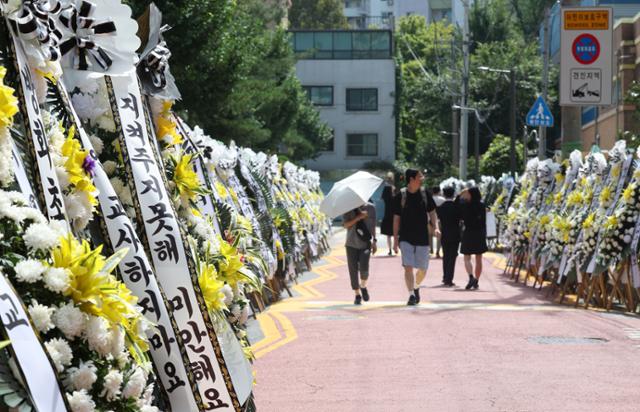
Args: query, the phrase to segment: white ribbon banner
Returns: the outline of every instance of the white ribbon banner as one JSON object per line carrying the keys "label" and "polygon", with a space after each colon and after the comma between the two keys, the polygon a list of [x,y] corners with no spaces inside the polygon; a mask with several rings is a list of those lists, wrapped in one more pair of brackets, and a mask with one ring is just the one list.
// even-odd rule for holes
{"label": "white ribbon banner", "polygon": [[[23,99],[21,106],[22,112],[25,116],[25,128],[34,153],[37,169],[37,178],[40,183],[46,214],[50,220],[59,220],[67,222],[65,208],[62,194],[55,169],[51,158],[45,128],[41,116],[38,99],[35,92],[35,88],[24,50],[15,33],[11,29],[17,65],[19,71],[21,95]],[[12,27],[7,21],[7,26]]]}
{"label": "white ribbon banner", "polygon": [[30,323],[26,312],[16,292],[4,276],[0,275],[0,315],[5,333],[11,342],[11,349],[16,356],[16,360],[29,392],[35,409],[39,411],[66,412],[65,399],[52,365],[36,333]]}
{"label": "white ribbon banner", "polygon": [[197,410],[198,403],[194,395],[197,391],[195,380],[191,379],[185,366],[185,360],[181,355],[181,348],[176,337],[178,331],[174,330],[170,316],[154,272],[132,223],[126,213],[108,177],[96,155],[91,142],[81,124],[80,120],[70,102],[65,86],[60,79],[58,89],[76,126],[83,147],[89,151],[96,162],[94,173],[93,182],[99,192],[98,199],[108,236],[114,251],[127,247],[128,252],[118,265],[124,282],[138,299],[144,315],[156,325],[149,338],[151,345],[150,352],[164,390],[173,410]]}
{"label": "white ribbon banner", "polygon": [[30,182],[20,154],[15,142],[12,141],[12,157],[16,181],[20,190],[28,201],[30,207],[40,210],[38,204],[36,195]]}
{"label": "white ribbon banner", "polygon": [[630,258],[631,262],[631,269],[633,282],[633,286],[637,288],[640,287],[640,267],[638,261],[638,246],[640,242],[640,219],[638,219],[635,224],[634,233],[631,244],[631,254]]}
{"label": "white ribbon banner", "polygon": [[212,325],[201,294],[193,265],[187,259],[192,259],[184,242],[178,221],[149,141],[149,136],[137,78],[133,75],[107,78],[112,85],[112,104],[116,105],[114,116],[122,131],[121,146],[133,180],[150,252],[159,281],[173,307],[173,313],[190,362],[189,366],[197,381],[206,410],[240,410],[240,405],[232,384]]}

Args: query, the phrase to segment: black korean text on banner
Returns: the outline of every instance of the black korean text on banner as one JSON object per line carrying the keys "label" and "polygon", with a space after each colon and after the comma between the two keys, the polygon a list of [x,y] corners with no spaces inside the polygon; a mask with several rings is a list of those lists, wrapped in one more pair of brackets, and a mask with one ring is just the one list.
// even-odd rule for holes
{"label": "black korean text on banner", "polygon": [[16,357],[16,362],[28,389],[31,399],[36,410],[41,411],[62,412],[67,411],[65,404],[65,399],[56,374],[50,361],[36,333],[32,327],[26,312],[16,292],[4,276],[0,275],[0,315],[4,334],[11,342],[10,349]]}
{"label": "black korean text on banner", "polygon": [[28,144],[36,161],[36,179],[41,185],[40,198],[47,216],[51,220],[67,221],[63,197],[49,150],[47,138],[32,77],[22,45],[16,35],[12,33],[16,64],[20,80],[19,94],[21,111],[25,120]]}
{"label": "black korean text on banner", "polygon": [[114,112],[114,118],[120,132],[120,143],[128,173],[134,184],[142,221],[155,270],[161,285],[173,307],[173,313],[190,362],[189,366],[196,379],[206,410],[240,410],[240,405],[231,380],[205,304],[202,298],[194,268],[184,239],[150,144],[137,78],[133,75],[107,78],[107,83]]}
{"label": "black korean text on banner", "polygon": [[126,286],[137,296],[144,315],[156,325],[149,339],[151,344],[150,352],[163,389],[171,406],[174,411],[198,410],[199,396],[195,380],[184,365],[188,363],[176,337],[179,332],[175,329],[163,295],[144,249],[108,177],[96,156],[90,140],[82,127],[79,119],[69,100],[65,87],[61,80],[58,84],[58,89],[77,128],[83,147],[89,151],[96,161],[93,182],[99,192],[98,197],[104,223],[113,251],[128,247],[128,252],[118,265]]}
{"label": "black korean text on banner", "polygon": [[[215,190],[212,186],[207,174],[205,173],[206,167],[202,159],[202,155],[199,151],[197,144],[191,140],[189,132],[181,120],[176,117],[179,132],[182,135],[183,141],[182,147],[186,153],[194,156],[194,169],[200,181],[204,184],[211,193]],[[212,194],[204,194],[198,196],[197,205],[198,203],[198,209],[202,214],[210,219],[217,234],[222,235],[213,201]]]}
{"label": "black korean text on banner", "polygon": [[27,176],[27,173],[18,149],[14,141],[12,144],[12,153],[13,169],[15,173],[15,177],[20,191],[28,201],[29,206],[39,210],[37,199],[35,192]]}

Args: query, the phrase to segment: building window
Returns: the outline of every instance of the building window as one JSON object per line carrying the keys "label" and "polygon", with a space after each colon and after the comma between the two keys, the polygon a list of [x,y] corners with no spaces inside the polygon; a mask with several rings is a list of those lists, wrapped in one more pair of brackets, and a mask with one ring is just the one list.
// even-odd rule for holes
{"label": "building window", "polygon": [[331,132],[332,134],[330,138],[326,143],[322,151],[327,152],[334,152],[335,148],[335,130],[332,129]]}
{"label": "building window", "polygon": [[312,103],[317,106],[333,106],[333,86],[305,86],[303,87]]}
{"label": "building window", "polygon": [[[392,55],[391,31],[387,30],[342,30],[338,31],[291,31],[291,44],[298,58],[305,59],[389,59]],[[363,26],[366,22],[359,17],[349,23],[358,27]]]}
{"label": "building window", "polygon": [[378,111],[378,92],[377,88],[367,88],[357,89],[347,89],[346,100],[347,111]]}
{"label": "building window", "polygon": [[347,134],[347,156],[359,156],[374,157],[378,155],[378,135],[370,133],[367,134],[361,133],[359,134]]}

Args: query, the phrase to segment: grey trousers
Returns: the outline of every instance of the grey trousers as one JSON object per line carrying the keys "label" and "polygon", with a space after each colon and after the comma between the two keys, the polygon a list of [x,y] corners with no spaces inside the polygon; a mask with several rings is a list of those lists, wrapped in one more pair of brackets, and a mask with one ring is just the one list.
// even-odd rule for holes
{"label": "grey trousers", "polygon": [[346,252],[351,286],[353,290],[358,290],[360,286],[358,274],[360,274],[360,278],[364,280],[368,279],[369,275],[369,262],[371,253],[370,249],[359,249],[347,246],[346,247]]}

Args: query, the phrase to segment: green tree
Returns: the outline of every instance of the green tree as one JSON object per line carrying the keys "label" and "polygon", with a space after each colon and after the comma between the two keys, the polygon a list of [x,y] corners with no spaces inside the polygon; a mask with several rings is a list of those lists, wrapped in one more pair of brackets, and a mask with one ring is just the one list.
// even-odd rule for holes
{"label": "green tree", "polygon": [[[303,90],[295,76],[293,53],[289,45],[287,33],[281,28],[269,28],[277,17],[259,0],[184,0],[177,2],[166,0],[155,0],[157,5],[163,13],[165,22],[174,28],[164,36],[172,53],[170,64],[183,98],[175,107],[192,123],[199,125],[217,139],[227,142],[233,140],[240,145],[272,153],[283,151],[288,159],[297,160],[315,156],[327,141],[329,134],[318,117],[310,115],[308,102],[300,98]],[[136,16],[143,13],[147,0],[129,0]]]}
{"label": "green tree", "polygon": [[546,7],[552,7],[557,0],[509,0],[515,16],[515,20],[520,31],[524,38],[528,40],[533,40],[537,38],[539,34],[539,31],[544,19],[544,12]]}
{"label": "green tree", "polygon": [[[493,139],[487,151],[481,156],[480,163],[480,172],[482,175],[493,176],[498,178],[504,173],[508,173],[510,170],[510,137],[498,133]],[[523,165],[523,148],[521,142],[516,142],[516,165]]]}
{"label": "green tree", "polygon": [[475,0],[470,10],[469,21],[470,32],[473,42],[470,50],[474,51],[478,44],[504,41],[509,37],[512,31],[513,21],[511,11],[507,0]]}
{"label": "green tree", "polygon": [[289,12],[289,20],[291,29],[339,29],[348,27],[346,18],[343,11],[344,2],[340,0],[292,0]]}

